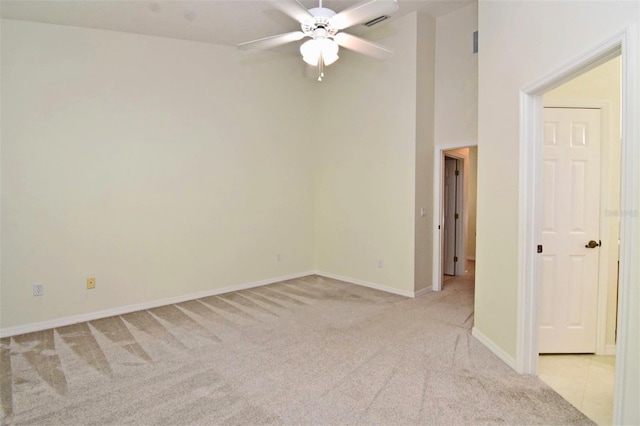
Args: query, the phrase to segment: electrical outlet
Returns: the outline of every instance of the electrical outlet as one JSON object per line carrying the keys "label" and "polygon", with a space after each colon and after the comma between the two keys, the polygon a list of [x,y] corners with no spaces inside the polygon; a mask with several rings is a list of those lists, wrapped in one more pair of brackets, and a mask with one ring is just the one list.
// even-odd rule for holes
{"label": "electrical outlet", "polygon": [[86,288],[89,289],[95,289],[96,283],[96,281],[95,277],[88,277],[86,281]]}
{"label": "electrical outlet", "polygon": [[33,295],[36,296],[40,296],[44,295],[44,284],[38,283],[37,284],[33,284]]}
{"label": "electrical outlet", "polygon": [[384,267],[384,263],[383,260],[378,260],[377,263],[377,267],[381,269]]}
{"label": "electrical outlet", "polygon": [[279,253],[277,253],[276,258],[276,259],[279,263],[282,259],[282,255]]}

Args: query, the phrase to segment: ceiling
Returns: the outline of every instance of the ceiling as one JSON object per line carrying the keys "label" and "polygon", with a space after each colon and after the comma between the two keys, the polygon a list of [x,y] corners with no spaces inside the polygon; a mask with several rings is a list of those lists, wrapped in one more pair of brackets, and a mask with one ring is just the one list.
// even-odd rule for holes
{"label": "ceiling", "polygon": [[[1,18],[119,31],[226,45],[232,45],[281,33],[299,30],[298,24],[271,4],[270,0],[43,0],[0,0],[0,14]],[[398,0],[399,9],[390,20],[418,10],[436,17],[443,15],[477,0]],[[323,0],[323,6],[338,12],[358,2],[353,0]],[[317,7],[317,0],[299,0],[308,8]],[[365,33],[367,28],[361,25],[348,31],[357,34]]]}

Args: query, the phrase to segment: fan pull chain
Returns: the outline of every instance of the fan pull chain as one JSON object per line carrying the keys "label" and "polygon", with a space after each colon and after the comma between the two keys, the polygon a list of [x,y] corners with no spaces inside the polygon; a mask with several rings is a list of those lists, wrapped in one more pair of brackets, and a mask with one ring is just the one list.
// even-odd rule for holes
{"label": "fan pull chain", "polygon": [[321,82],[324,76],[324,61],[323,56],[321,51],[320,53],[318,63],[318,68],[319,72],[318,81]]}

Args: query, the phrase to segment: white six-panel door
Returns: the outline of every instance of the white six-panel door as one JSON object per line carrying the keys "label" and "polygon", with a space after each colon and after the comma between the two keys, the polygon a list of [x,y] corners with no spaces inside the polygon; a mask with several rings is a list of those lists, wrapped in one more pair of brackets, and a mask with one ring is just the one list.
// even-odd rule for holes
{"label": "white six-panel door", "polygon": [[600,198],[600,109],[544,108],[543,199],[542,242],[543,246],[541,274],[542,286],[540,316],[539,353],[594,353],[596,348],[597,299],[598,279],[599,247],[589,248],[589,241],[599,242]]}

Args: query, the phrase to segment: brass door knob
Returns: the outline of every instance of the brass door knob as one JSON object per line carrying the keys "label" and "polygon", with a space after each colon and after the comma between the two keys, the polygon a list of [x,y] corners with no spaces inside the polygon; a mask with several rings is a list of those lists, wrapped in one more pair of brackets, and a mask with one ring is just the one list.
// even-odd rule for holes
{"label": "brass door knob", "polygon": [[601,244],[601,243],[594,240],[590,240],[585,247],[588,248],[592,249],[600,246]]}

